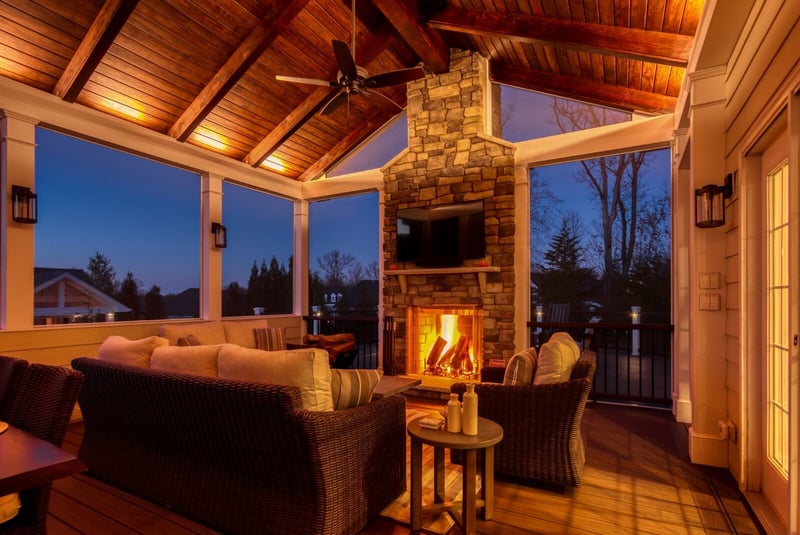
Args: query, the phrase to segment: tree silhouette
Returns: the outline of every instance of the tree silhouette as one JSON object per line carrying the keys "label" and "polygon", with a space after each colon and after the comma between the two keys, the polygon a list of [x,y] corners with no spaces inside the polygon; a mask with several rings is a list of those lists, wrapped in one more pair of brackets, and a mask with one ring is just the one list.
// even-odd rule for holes
{"label": "tree silhouette", "polygon": [[110,297],[114,295],[117,283],[116,278],[116,272],[108,257],[97,251],[88,261],[87,270],[90,284]]}
{"label": "tree silhouette", "polygon": [[345,286],[346,279],[345,278],[346,270],[355,262],[355,258],[349,253],[343,253],[338,250],[333,250],[323,254],[322,258],[317,258],[318,265],[324,274],[324,278],[325,284],[332,288],[341,288]]}
{"label": "tree silhouette", "polygon": [[127,319],[132,320],[140,319],[142,310],[141,299],[139,294],[140,290],[141,282],[134,277],[133,273],[129,271],[126,275],[121,284],[120,289],[116,297],[119,302],[131,309],[130,313],[126,313]]}
{"label": "tree silhouette", "polygon": [[148,319],[163,319],[166,317],[164,300],[159,286],[153,285],[145,296],[144,300],[145,318]]}

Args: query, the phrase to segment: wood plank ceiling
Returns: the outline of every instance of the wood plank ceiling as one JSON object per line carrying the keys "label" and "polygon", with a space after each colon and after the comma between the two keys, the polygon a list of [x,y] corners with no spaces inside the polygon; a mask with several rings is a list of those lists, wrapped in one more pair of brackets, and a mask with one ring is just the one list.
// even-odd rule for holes
{"label": "wood plank ceiling", "polygon": [[[376,89],[395,103],[355,94],[331,115],[319,113],[340,88],[278,81],[276,75],[336,81],[338,71],[331,40],[351,42],[351,0],[0,0],[0,75],[81,105],[123,118],[140,126],[300,181],[316,179],[405,107],[405,84]],[[702,7],[701,0],[358,0],[356,12],[356,63],[373,74],[422,65],[428,74],[447,72],[450,48],[474,50],[489,58],[492,81],[649,115],[673,111]]]}

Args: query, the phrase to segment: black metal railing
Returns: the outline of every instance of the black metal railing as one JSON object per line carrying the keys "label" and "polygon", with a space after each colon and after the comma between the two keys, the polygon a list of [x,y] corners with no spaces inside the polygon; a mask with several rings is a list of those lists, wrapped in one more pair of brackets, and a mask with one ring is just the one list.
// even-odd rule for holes
{"label": "black metal railing", "polygon": [[302,317],[306,323],[306,332],[310,334],[318,334],[327,335],[345,333],[351,333],[355,336],[357,354],[349,368],[377,368],[379,361],[379,339],[378,332],[379,318],[375,316],[352,316],[330,315],[311,315]]}
{"label": "black metal railing", "polygon": [[652,324],[573,322],[529,322],[531,345],[538,346],[547,340],[552,332],[565,331],[582,344],[596,351],[598,360],[592,392],[590,398],[596,400],[649,404],[659,406],[671,406],[672,334],[674,326],[667,324]]}

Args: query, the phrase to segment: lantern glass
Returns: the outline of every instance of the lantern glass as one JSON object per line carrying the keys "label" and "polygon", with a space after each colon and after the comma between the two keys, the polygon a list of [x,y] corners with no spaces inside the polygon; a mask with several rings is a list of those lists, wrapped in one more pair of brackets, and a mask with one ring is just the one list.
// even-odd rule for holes
{"label": "lantern glass", "polygon": [[12,220],[19,223],[23,223],[32,224],[37,222],[37,195],[28,188],[22,186],[12,185]]}
{"label": "lantern glass", "polygon": [[724,201],[725,188],[714,185],[708,185],[695,191],[696,209],[696,226],[700,228],[711,228],[723,226],[725,224]]}
{"label": "lantern glass", "polygon": [[214,237],[214,246],[217,248],[227,248],[227,232],[226,227],[218,223],[212,223],[212,227],[211,231]]}

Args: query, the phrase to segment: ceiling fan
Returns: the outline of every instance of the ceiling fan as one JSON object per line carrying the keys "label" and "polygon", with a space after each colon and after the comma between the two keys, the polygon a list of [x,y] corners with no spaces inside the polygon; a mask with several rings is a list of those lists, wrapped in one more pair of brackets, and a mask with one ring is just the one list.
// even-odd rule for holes
{"label": "ceiling fan", "polygon": [[387,102],[397,108],[402,109],[396,102],[379,92],[370,90],[413,81],[424,77],[425,73],[422,67],[416,67],[385,72],[370,76],[366,70],[355,63],[356,12],[355,7],[356,0],[352,0],[352,26],[351,30],[352,46],[348,47],[347,43],[339,40],[332,41],[334,55],[338,69],[336,80],[332,81],[318,79],[276,75],[277,80],[289,82],[339,88],[337,94],[326,103],[320,112],[323,115],[330,115],[345,102],[349,102],[350,95],[363,95],[377,105]]}

